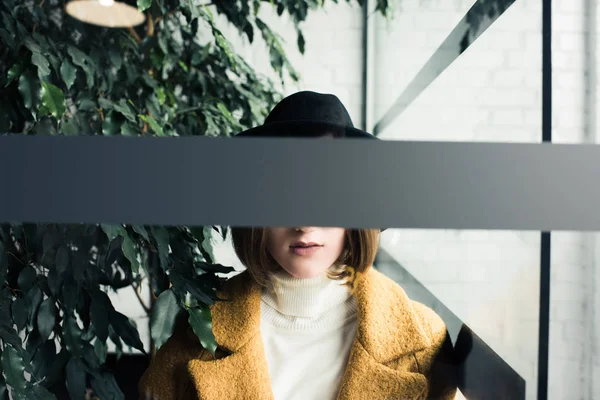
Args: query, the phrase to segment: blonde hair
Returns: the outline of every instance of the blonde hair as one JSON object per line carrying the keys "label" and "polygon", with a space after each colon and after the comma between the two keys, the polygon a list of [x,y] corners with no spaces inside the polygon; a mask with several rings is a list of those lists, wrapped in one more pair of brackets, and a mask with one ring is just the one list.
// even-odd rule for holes
{"label": "blonde hair", "polygon": [[[373,264],[379,248],[380,229],[346,229],[344,250],[337,261],[328,271],[329,279],[341,280],[353,290],[356,285],[358,276],[366,272]],[[268,282],[270,274],[280,268],[267,250],[266,228],[231,228],[232,240],[235,253],[257,283],[263,286]]]}

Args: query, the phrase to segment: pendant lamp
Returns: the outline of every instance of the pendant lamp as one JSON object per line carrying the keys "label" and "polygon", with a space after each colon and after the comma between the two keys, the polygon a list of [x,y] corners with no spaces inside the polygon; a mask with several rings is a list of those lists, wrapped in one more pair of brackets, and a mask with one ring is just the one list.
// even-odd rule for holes
{"label": "pendant lamp", "polygon": [[66,4],[66,13],[83,22],[99,26],[115,28],[125,28],[139,25],[145,21],[145,15],[135,7],[115,0],[72,0]]}

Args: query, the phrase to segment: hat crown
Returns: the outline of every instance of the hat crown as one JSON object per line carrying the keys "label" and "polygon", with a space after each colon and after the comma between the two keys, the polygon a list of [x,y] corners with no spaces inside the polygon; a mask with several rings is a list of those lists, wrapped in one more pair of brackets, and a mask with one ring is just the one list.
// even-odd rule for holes
{"label": "hat crown", "polygon": [[319,122],[354,128],[354,126],[347,110],[337,96],[330,94],[323,94],[310,91],[302,91],[293,94],[285,98],[274,107],[265,120],[264,125],[281,122],[305,121],[308,122]]}

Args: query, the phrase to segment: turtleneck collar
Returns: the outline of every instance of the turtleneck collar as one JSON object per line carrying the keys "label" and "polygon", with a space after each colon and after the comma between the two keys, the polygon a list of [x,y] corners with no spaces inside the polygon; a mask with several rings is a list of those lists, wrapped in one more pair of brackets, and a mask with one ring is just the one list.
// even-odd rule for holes
{"label": "turtleneck collar", "polygon": [[294,277],[283,270],[272,274],[268,285],[263,291],[262,299],[267,304],[281,314],[291,317],[310,318],[315,318],[340,305],[348,301],[351,296],[350,292],[347,287],[340,281],[332,280],[328,277],[326,271],[322,274],[312,278],[303,279]]}

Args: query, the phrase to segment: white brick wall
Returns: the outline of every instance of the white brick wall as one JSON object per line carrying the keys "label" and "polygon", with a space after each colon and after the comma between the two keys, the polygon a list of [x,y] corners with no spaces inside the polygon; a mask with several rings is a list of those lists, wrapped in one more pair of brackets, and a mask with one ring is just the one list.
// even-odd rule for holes
{"label": "white brick wall", "polygon": [[[382,246],[471,327],[527,381],[527,399],[536,399],[538,328],[540,235],[536,232],[426,230],[392,230],[384,234]],[[542,65],[541,2],[536,0],[519,0],[417,98],[415,102],[382,133],[384,138],[394,140],[541,142]],[[551,399],[600,399],[600,370],[600,295],[595,293],[600,289],[600,237],[576,232],[552,233],[552,279],[549,394]],[[336,93],[348,107],[356,125],[360,125],[361,95],[361,10],[341,2],[311,16],[304,26],[307,53],[302,57],[297,50],[295,33],[290,24],[264,6],[261,15],[287,41],[288,55],[303,77],[301,84],[285,86],[285,93],[306,89]],[[474,0],[403,0],[398,2],[398,14],[390,23],[375,15],[374,99],[372,105],[376,121],[383,115],[470,7]],[[597,126],[591,126],[585,92],[591,88],[588,79],[592,63],[587,55],[586,38],[589,33],[584,0],[558,0],[553,3],[553,86],[553,140],[559,143],[583,143],[587,130],[597,131]],[[267,54],[260,39],[251,47],[242,38],[233,43],[252,65],[271,76]],[[241,268],[228,242],[217,246],[216,252],[219,262]],[[124,293],[120,305],[132,315],[139,315],[134,296]],[[231,39],[233,31],[223,25],[226,36]],[[449,55],[457,49],[447,49]]]}

